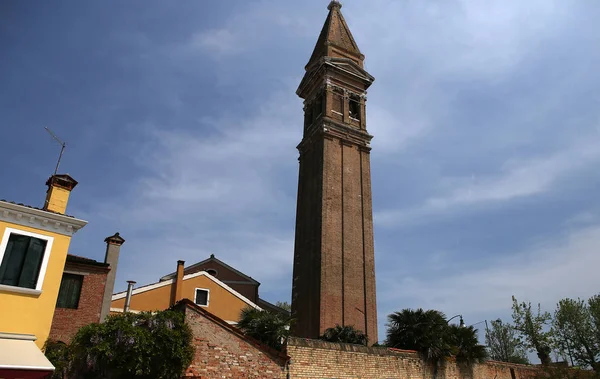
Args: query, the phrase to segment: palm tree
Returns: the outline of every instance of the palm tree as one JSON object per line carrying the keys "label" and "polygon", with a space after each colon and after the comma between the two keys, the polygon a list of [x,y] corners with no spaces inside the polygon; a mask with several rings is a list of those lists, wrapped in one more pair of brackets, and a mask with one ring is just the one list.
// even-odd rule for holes
{"label": "palm tree", "polygon": [[447,338],[449,343],[452,347],[452,353],[456,358],[458,362],[464,363],[470,365],[474,363],[483,363],[489,355],[485,347],[479,343],[477,336],[477,330],[473,328],[473,326],[462,327],[455,325],[450,325],[448,328]]}
{"label": "palm tree", "polygon": [[448,327],[445,315],[441,312],[434,310],[429,310],[425,311],[420,308],[415,310],[411,309],[406,309],[389,315],[386,344],[388,347],[412,350],[416,350],[422,354],[424,358],[433,364],[437,372],[437,364],[445,357],[451,354],[451,347],[448,343],[446,336]]}
{"label": "palm tree", "polygon": [[242,310],[240,320],[237,325],[245,334],[256,339],[277,350],[282,350],[283,346],[289,335],[290,319],[278,314],[250,307],[248,307]]}
{"label": "palm tree", "polygon": [[349,344],[367,345],[368,341],[366,335],[361,331],[356,329],[352,326],[341,326],[337,323],[336,326],[331,328],[326,329],[324,333],[320,338],[321,339],[330,342],[351,343]]}

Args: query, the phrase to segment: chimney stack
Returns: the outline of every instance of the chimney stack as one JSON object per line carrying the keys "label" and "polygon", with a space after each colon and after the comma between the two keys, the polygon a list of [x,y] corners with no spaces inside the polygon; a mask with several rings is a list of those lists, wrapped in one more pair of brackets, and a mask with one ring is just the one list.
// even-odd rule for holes
{"label": "chimney stack", "polygon": [[124,312],[129,312],[131,299],[133,288],[136,283],[135,281],[130,281],[132,280],[128,281],[127,280],[128,286],[125,301],[124,308]]}
{"label": "chimney stack", "polygon": [[109,264],[110,270],[107,275],[100,319],[102,323],[108,314],[109,314],[114,288],[121,245],[126,241],[117,232],[112,236],[108,237],[104,240],[107,245],[104,263]]}
{"label": "chimney stack", "polygon": [[183,287],[184,267],[185,261],[181,260],[177,260],[177,267],[176,276],[174,284],[174,294],[172,302],[171,306],[172,305],[183,299]]}
{"label": "chimney stack", "polygon": [[65,214],[70,194],[70,193],[78,183],[77,181],[67,174],[61,174],[59,175],[53,175],[47,180],[46,185],[48,186],[47,193],[43,209],[49,211],[62,214]]}

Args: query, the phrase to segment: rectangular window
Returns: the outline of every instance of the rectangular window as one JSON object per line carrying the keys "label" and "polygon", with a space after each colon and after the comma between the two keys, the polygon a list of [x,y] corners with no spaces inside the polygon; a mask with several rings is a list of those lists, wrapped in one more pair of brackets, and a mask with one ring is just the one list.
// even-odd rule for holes
{"label": "rectangular window", "polygon": [[349,116],[352,118],[360,120],[360,108],[361,106],[360,101],[360,97],[356,95],[351,95],[349,101]]}
{"label": "rectangular window", "polygon": [[314,110],[313,114],[315,119],[321,115],[322,114],[323,106],[323,96],[322,94],[318,94],[315,99],[314,104]]}
{"label": "rectangular window", "polygon": [[209,290],[207,289],[201,289],[197,288],[196,290],[195,299],[195,304],[202,306],[208,306],[209,300]]}
{"label": "rectangular window", "polygon": [[341,114],[343,111],[343,103],[344,97],[343,99],[343,94],[338,91],[334,91],[332,97],[332,111],[336,112]]}
{"label": "rectangular window", "polygon": [[313,119],[312,113],[313,109],[311,106],[307,106],[305,109],[305,131],[312,123],[312,117]]}
{"label": "rectangular window", "polygon": [[81,275],[72,274],[64,273],[62,279],[58,296],[56,308],[62,308],[77,309],[80,297],[83,280],[83,276]]}
{"label": "rectangular window", "polygon": [[11,229],[6,229],[0,250],[0,284],[25,288],[41,290],[45,269],[47,264],[50,247],[52,242],[52,238]]}

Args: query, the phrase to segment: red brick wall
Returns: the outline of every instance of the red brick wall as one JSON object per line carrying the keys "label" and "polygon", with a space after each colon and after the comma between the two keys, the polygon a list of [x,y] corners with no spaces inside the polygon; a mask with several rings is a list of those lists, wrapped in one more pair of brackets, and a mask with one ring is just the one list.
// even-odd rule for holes
{"label": "red brick wall", "polygon": [[77,265],[66,262],[65,271],[88,273],[83,278],[83,280],[78,309],[74,309],[56,308],[55,311],[49,338],[61,341],[68,343],[78,330],[83,326],[93,323],[99,322],[104,292],[108,270],[102,268],[90,267],[83,265]]}
{"label": "red brick wall", "polygon": [[186,372],[185,377],[190,378],[215,379],[227,378],[244,379],[285,379],[284,361],[280,358],[271,356],[266,352],[255,345],[217,323],[189,308],[185,308],[186,320],[193,332],[195,352],[194,358],[192,363]]}
{"label": "red brick wall", "polygon": [[[417,353],[405,351],[394,351],[384,348],[370,348],[352,345],[328,343],[322,341],[291,338],[288,344],[287,354],[292,358],[289,367],[290,379],[319,379],[323,378],[352,379],[358,378],[381,379],[432,379],[432,368],[421,360]],[[530,379],[536,371],[535,366],[520,365],[497,362],[491,362],[475,365],[471,369],[459,366],[451,360],[446,363],[445,369],[441,369],[437,378],[452,379],[512,379],[511,372],[512,367],[516,379]]]}

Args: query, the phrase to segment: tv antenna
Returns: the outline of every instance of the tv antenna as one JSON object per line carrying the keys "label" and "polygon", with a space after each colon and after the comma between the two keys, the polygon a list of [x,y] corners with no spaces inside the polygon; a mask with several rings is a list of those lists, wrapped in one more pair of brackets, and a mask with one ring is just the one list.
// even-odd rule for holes
{"label": "tv antenna", "polygon": [[61,159],[66,146],[66,143],[60,140],[48,127],[44,127],[47,132],[61,145],[61,149],[59,157],[57,163],[54,173],[55,176],[57,174]]}

